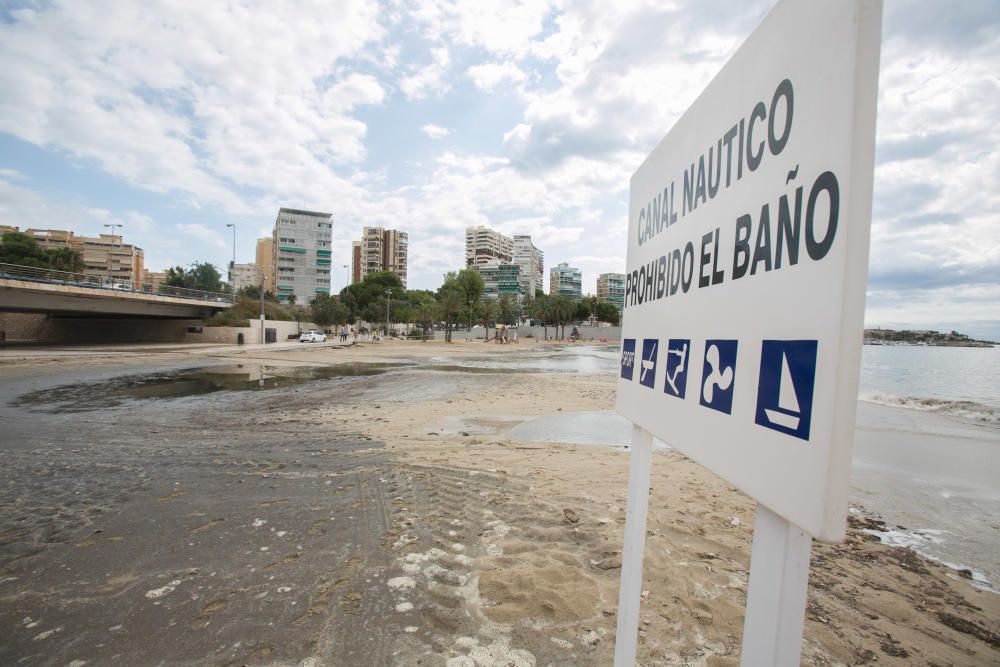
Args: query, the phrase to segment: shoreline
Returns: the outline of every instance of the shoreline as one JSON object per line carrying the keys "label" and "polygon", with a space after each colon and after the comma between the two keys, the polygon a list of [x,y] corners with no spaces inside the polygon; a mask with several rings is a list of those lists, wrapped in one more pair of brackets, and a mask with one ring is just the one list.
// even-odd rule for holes
{"label": "shoreline", "polygon": [[[8,454],[12,473],[70,457],[75,437],[85,443],[117,434],[127,466],[160,472],[119,500],[91,526],[66,524],[66,542],[55,542],[26,561],[3,561],[4,572],[54,559],[86,570],[89,548],[108,554],[104,568],[122,567],[135,582],[105,595],[91,592],[91,616],[57,626],[61,596],[83,596],[86,586],[23,598],[28,580],[0,583],[0,599],[13,629],[12,649],[47,650],[50,662],[70,662],[84,637],[99,637],[112,600],[128,601],[125,633],[111,647],[135,657],[149,651],[127,619],[171,617],[205,656],[192,664],[336,662],[351,654],[355,664],[458,665],[610,664],[612,654],[629,456],[622,449],[518,440],[505,434],[511,419],[612,409],[617,378],[609,373],[467,372],[419,369],[443,357],[465,362],[552,354],[549,346],[385,342],[379,345],[157,354],[125,358],[122,366],[108,372],[100,358],[0,365],[7,393],[61,384],[65,377],[102,377],[169,365],[226,364],[312,365],[397,364],[382,374],[254,392],[220,392],[161,404],[149,402],[47,418],[38,433],[15,421],[16,408],[0,408],[2,419],[31,444]],[[999,660],[1000,599],[947,568],[905,549],[883,545],[870,532],[878,519],[854,516],[844,545],[814,544],[802,664],[982,664]],[[656,451],[652,477],[639,642],[640,664],[738,664],[754,503],[676,451]],[[143,535],[142,524],[116,524],[136,502],[165,514],[161,520],[189,526],[195,550],[237,538],[241,547],[229,556],[204,555],[233,581],[216,587],[204,566],[195,573],[152,554],[116,565],[114,554]],[[244,615],[252,610],[262,621],[287,619],[287,633],[267,631],[220,651],[214,632],[239,641]],[[212,503],[213,494],[243,494],[249,484],[266,492],[246,510]],[[204,444],[206,465],[173,474],[164,456],[181,464],[192,455],[184,438]],[[146,446],[133,436],[152,430],[169,438]],[[164,625],[151,636],[167,652],[172,631]],[[363,618],[371,637],[350,637],[349,628]],[[118,453],[90,446],[94,456],[116,465]],[[462,431],[454,419],[477,420],[484,432]],[[145,597],[175,580],[183,582],[161,598]],[[289,563],[254,573],[243,562],[269,568],[286,553]],[[40,486],[23,498],[44,497],[58,487]],[[248,444],[215,445],[241,432]],[[67,444],[52,450],[56,433],[67,433]],[[152,549],[163,539],[154,532],[144,537]],[[293,502],[259,505],[310,491]],[[20,621],[27,616],[43,624],[29,630]],[[184,428],[172,421],[172,413],[187,415]],[[223,477],[191,478],[218,468]],[[97,664],[111,655],[92,647]],[[103,535],[122,536],[122,542],[101,542]],[[37,641],[33,638],[58,627],[65,629]],[[188,511],[204,512],[204,518],[183,518]]]}

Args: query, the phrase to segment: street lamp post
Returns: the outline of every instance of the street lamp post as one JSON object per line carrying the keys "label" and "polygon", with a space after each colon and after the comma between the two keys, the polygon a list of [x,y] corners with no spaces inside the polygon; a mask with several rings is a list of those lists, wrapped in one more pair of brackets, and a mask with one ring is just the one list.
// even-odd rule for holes
{"label": "street lamp post", "polygon": [[114,276],[113,272],[112,259],[115,235],[115,229],[122,227],[122,223],[105,223],[103,227],[110,227],[112,231],[112,250],[108,250],[108,272],[112,287],[114,287]]}
{"label": "street lamp post", "polygon": [[232,261],[230,265],[229,278],[230,287],[232,291],[235,301],[235,270],[236,248],[236,227],[235,223],[226,223],[226,228],[231,227],[233,231],[233,236]]}
{"label": "street lamp post", "polygon": [[341,267],[345,269],[345,288],[349,286],[351,283],[350,276],[349,265],[346,264]]}
{"label": "street lamp post", "polygon": [[260,284],[259,290],[260,308],[260,324],[261,334],[260,341],[263,346],[265,343],[265,331],[264,327],[265,323],[264,300],[264,273],[261,269],[259,272]]}
{"label": "street lamp post", "polygon": [[391,288],[387,290],[387,296],[386,319],[386,335],[388,338],[389,330],[390,307],[392,291]]}

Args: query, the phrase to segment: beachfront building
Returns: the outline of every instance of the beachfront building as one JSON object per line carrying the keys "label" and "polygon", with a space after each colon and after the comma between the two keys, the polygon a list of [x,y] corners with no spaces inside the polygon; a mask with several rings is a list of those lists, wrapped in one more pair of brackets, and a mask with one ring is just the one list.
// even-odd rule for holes
{"label": "beachfront building", "polygon": [[514,235],[513,240],[513,263],[519,266],[519,277],[522,293],[534,297],[536,290],[543,290],[544,268],[544,253],[532,244],[531,235]]}
{"label": "beachfront building", "polygon": [[307,305],[319,294],[330,294],[332,255],[331,246],[332,214],[287,208],[281,208],[276,219],[273,234],[273,248],[272,261],[274,268],[274,283],[278,300],[283,303],[294,302],[300,305]]}
{"label": "beachfront building", "polygon": [[505,294],[511,297],[516,303],[520,303],[525,293],[522,287],[519,265],[512,263],[504,263],[494,262],[473,267],[483,279],[484,289],[482,298],[496,300]]}
{"label": "beachfront building", "polygon": [[396,273],[405,289],[407,282],[408,245],[408,233],[397,230],[366,226],[363,229],[362,240],[352,242],[352,258],[351,275],[352,283],[359,283],[368,275],[378,272],[388,271]]}
{"label": "beachfront building", "polygon": [[[256,244],[256,265],[259,271],[263,273],[264,279],[264,288],[265,292],[274,293],[274,266],[273,262],[274,248],[273,238],[259,238]],[[259,277],[256,284],[259,284]]]}
{"label": "beachfront building", "polygon": [[155,292],[158,287],[164,283],[167,277],[167,271],[150,271],[146,268],[143,272],[143,276],[142,283],[145,285],[150,287],[150,290]]}
{"label": "beachfront building", "polygon": [[550,296],[559,297],[567,297],[575,301],[580,301],[582,298],[582,274],[580,270],[569,266],[568,263],[564,262],[551,269],[550,274]]}
{"label": "beachfront building", "polygon": [[144,251],[136,246],[124,243],[121,234],[101,234],[96,237],[77,236],[73,231],[46,229],[27,229],[24,233],[34,239],[42,248],[49,249],[69,248],[80,253],[84,266],[84,273],[110,278],[115,282],[139,284],[143,281],[144,263]]}
{"label": "beachfront building", "polygon": [[625,275],[618,273],[605,273],[598,276],[597,283],[596,296],[598,302],[604,302],[612,304],[618,311],[620,317],[623,313],[624,305]]}
{"label": "beachfront building", "polygon": [[258,266],[253,263],[238,264],[233,265],[231,272],[231,281],[233,290],[237,292],[242,289],[249,286],[258,286],[260,282]]}
{"label": "beachfront building", "polygon": [[510,263],[513,261],[514,247],[513,239],[485,226],[477,226],[466,228],[466,266],[472,268],[488,264]]}

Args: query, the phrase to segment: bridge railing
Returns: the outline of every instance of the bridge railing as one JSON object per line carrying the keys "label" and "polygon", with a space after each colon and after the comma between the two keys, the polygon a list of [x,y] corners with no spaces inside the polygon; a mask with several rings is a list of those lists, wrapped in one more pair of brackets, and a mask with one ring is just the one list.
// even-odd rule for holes
{"label": "bridge railing", "polygon": [[0,263],[0,279],[10,279],[70,286],[112,290],[118,292],[146,294],[224,303],[233,303],[233,294],[204,291],[163,285],[159,284],[135,282],[114,277],[58,271],[51,269]]}

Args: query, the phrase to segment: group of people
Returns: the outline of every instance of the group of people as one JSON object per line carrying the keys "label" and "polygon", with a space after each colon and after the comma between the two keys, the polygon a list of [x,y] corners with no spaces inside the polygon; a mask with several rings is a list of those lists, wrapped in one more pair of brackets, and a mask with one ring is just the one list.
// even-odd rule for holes
{"label": "group of people", "polygon": [[492,341],[501,344],[518,343],[517,334],[517,330],[513,328],[509,328],[504,324],[499,324],[496,329],[496,333],[494,337],[487,337],[485,342],[489,342]]}

